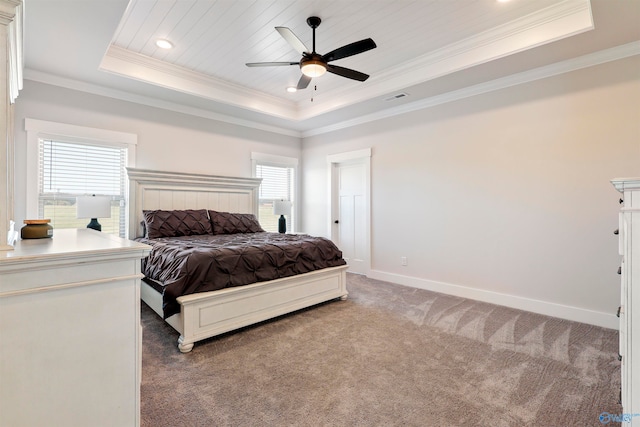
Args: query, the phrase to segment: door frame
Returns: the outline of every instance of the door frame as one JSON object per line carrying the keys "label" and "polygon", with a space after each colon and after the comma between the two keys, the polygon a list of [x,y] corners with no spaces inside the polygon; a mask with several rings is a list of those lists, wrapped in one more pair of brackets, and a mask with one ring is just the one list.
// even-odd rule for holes
{"label": "door frame", "polygon": [[338,176],[337,172],[339,164],[347,162],[361,162],[365,168],[365,187],[364,191],[365,199],[365,252],[366,258],[364,262],[365,275],[368,276],[371,270],[371,155],[372,151],[370,147],[365,149],[328,155],[327,160],[329,171],[329,199],[328,204],[329,208],[328,213],[329,217],[329,234],[332,241],[336,242],[338,238],[338,225],[333,222],[338,218],[339,210],[339,199]]}

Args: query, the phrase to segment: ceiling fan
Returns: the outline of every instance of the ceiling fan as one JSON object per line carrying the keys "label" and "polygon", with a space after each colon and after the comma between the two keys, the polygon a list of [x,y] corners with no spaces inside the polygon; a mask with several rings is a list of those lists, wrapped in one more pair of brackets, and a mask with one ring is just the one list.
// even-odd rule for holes
{"label": "ceiling fan", "polygon": [[303,89],[307,87],[313,77],[318,77],[328,72],[344,77],[360,81],[364,81],[370,76],[358,71],[342,67],[329,64],[329,62],[348,57],[376,48],[375,42],[370,38],[365,39],[343,46],[323,55],[318,54],[315,50],[315,31],[322,21],[319,17],[312,16],[307,19],[307,24],[313,29],[313,49],[310,51],[300,39],[287,27],[275,27],[281,36],[297,51],[303,56],[299,62],[273,62],[245,63],[249,67],[280,66],[300,65],[302,75],[297,85],[297,89]]}

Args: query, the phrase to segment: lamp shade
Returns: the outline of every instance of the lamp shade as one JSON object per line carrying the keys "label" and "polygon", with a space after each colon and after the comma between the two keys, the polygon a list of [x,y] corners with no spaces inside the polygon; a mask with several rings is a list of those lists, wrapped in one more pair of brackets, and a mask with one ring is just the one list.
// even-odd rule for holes
{"label": "lamp shade", "polygon": [[76,198],[77,218],[111,218],[111,196],[94,196],[79,196]]}
{"label": "lamp shade", "polygon": [[280,200],[282,201],[274,201],[273,208],[273,214],[276,215],[283,215],[287,216],[291,214],[292,202],[290,201]]}

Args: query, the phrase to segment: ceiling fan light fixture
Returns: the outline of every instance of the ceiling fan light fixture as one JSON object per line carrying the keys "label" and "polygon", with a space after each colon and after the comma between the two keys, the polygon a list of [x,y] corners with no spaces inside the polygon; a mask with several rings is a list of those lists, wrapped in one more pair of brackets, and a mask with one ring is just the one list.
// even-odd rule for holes
{"label": "ceiling fan light fixture", "polygon": [[322,55],[316,52],[316,30],[322,21],[319,17],[314,16],[307,18],[307,23],[312,29],[312,34],[313,46],[310,50],[288,27],[275,27],[278,32],[291,46],[303,56],[298,63],[292,61],[245,63],[247,67],[275,66],[286,66],[299,65],[302,75],[299,81],[296,90],[306,89],[313,78],[319,77],[328,72],[336,75],[354,80],[363,82],[369,78],[369,75],[344,67],[327,64],[330,62],[362,53],[377,47],[374,41],[370,38],[365,39],[348,44]]}
{"label": "ceiling fan light fixture", "polygon": [[326,73],[327,70],[325,65],[322,61],[314,60],[309,60],[304,62],[301,66],[301,72],[305,75],[312,78],[319,77]]}

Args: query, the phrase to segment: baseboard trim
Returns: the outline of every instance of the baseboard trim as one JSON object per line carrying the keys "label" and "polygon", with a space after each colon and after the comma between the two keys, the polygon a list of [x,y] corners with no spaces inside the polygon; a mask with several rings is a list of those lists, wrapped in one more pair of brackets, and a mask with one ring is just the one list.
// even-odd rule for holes
{"label": "baseboard trim", "polygon": [[606,313],[570,306],[512,295],[458,285],[374,270],[370,270],[368,277],[406,286],[442,293],[513,308],[564,319],[616,330],[619,330],[619,319],[613,314]]}

